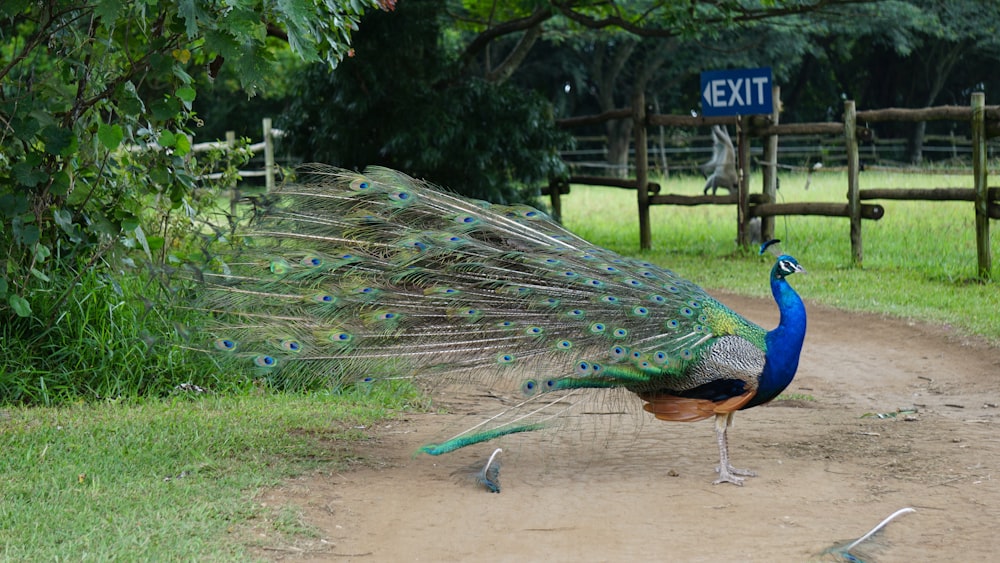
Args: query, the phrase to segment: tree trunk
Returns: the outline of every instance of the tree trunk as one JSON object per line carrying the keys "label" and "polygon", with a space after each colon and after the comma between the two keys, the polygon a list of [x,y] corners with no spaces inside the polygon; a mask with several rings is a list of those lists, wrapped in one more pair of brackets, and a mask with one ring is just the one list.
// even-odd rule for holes
{"label": "tree trunk", "polygon": [[607,144],[607,162],[613,167],[610,175],[619,178],[625,178],[629,176],[628,166],[633,124],[632,119],[623,119],[621,120],[613,120],[606,122]]}

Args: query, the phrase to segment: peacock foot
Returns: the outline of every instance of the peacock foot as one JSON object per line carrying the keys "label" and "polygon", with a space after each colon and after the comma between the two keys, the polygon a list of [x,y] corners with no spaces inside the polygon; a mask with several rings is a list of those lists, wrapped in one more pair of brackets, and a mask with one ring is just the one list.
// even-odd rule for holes
{"label": "peacock foot", "polygon": [[719,478],[712,483],[717,485],[718,484],[726,482],[739,486],[742,486],[744,481],[743,477],[753,477],[757,476],[757,473],[751,470],[745,469],[738,469],[727,465],[723,471],[722,466],[718,466],[714,469],[719,473]]}

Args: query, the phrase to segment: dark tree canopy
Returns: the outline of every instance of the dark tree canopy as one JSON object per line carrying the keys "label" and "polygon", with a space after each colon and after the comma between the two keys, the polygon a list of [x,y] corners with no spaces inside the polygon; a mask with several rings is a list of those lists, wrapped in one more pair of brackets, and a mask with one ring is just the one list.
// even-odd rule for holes
{"label": "dark tree canopy", "polygon": [[281,121],[293,152],[306,159],[359,169],[372,164],[397,168],[474,197],[500,202],[522,201],[521,188],[535,188],[563,170],[558,151],[569,138],[555,129],[551,106],[540,94],[509,84],[498,84],[457,72],[458,57],[447,49],[441,39],[445,3],[440,0],[411,0],[401,3],[395,12],[370,15],[355,39],[353,57],[344,61],[334,72],[316,64],[300,75],[293,90],[297,93]]}

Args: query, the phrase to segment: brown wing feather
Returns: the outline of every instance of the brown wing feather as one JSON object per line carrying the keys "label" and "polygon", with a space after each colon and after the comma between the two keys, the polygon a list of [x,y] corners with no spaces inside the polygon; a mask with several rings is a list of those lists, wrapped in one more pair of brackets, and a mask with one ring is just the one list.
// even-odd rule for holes
{"label": "brown wing feather", "polygon": [[745,393],[717,402],[705,399],[688,398],[660,393],[639,395],[646,403],[643,408],[660,420],[689,422],[701,420],[720,414],[733,412],[739,409],[750,401],[756,390],[752,390]]}

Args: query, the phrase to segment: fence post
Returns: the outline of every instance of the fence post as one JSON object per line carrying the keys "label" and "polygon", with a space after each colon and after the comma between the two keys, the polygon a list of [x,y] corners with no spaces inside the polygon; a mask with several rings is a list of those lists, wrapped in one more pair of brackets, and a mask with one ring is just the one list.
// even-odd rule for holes
{"label": "fence post", "polygon": [[850,225],[850,235],[853,263],[857,266],[862,265],[863,257],[861,227],[861,205],[859,195],[859,151],[856,127],[856,109],[854,100],[846,100],[844,110],[844,123],[845,145],[847,156],[848,178],[848,190],[847,194]]}
{"label": "fence post", "polygon": [[632,100],[632,109],[634,124],[634,142],[636,173],[636,183],[639,219],[640,241],[640,249],[646,250],[651,248],[650,208],[648,189],[648,149],[647,142],[645,96],[641,88],[637,88]]}
{"label": "fence post", "polygon": [[750,241],[749,230],[749,153],[749,137],[747,129],[750,120],[745,116],[738,116],[736,121],[737,127],[737,170],[738,174],[737,199],[737,244],[742,247],[747,247]]}
{"label": "fence post", "polygon": [[275,168],[274,147],[272,129],[272,118],[263,118],[263,134],[265,158],[265,184],[268,192],[274,191],[275,186]]}
{"label": "fence post", "polygon": [[550,178],[549,185],[550,204],[552,212],[552,216],[556,221],[561,222],[562,218],[561,211],[561,191],[563,183],[563,180],[558,178]]}
{"label": "fence post", "polygon": [[989,204],[987,180],[987,153],[985,129],[985,94],[981,92],[974,92],[971,97],[972,118],[971,123],[973,158],[974,196],[978,267],[978,278],[983,281],[990,280],[992,272],[990,245]]}
{"label": "fence post", "polygon": [[[778,134],[768,135],[764,142],[763,167],[762,173],[763,177],[763,192],[768,203],[775,203],[777,199],[777,174]],[[761,221],[761,242],[774,239],[775,216],[762,216]],[[780,101],[780,86],[774,85],[772,89],[773,93],[772,97],[773,105],[771,121],[774,126],[779,124],[781,102]]]}
{"label": "fence post", "polygon": [[[230,213],[233,218],[237,215],[238,207],[238,203],[240,196],[239,181],[234,185],[230,202]],[[231,152],[234,148],[236,143],[235,131],[226,131],[225,135],[227,147],[227,164],[231,162]]]}

